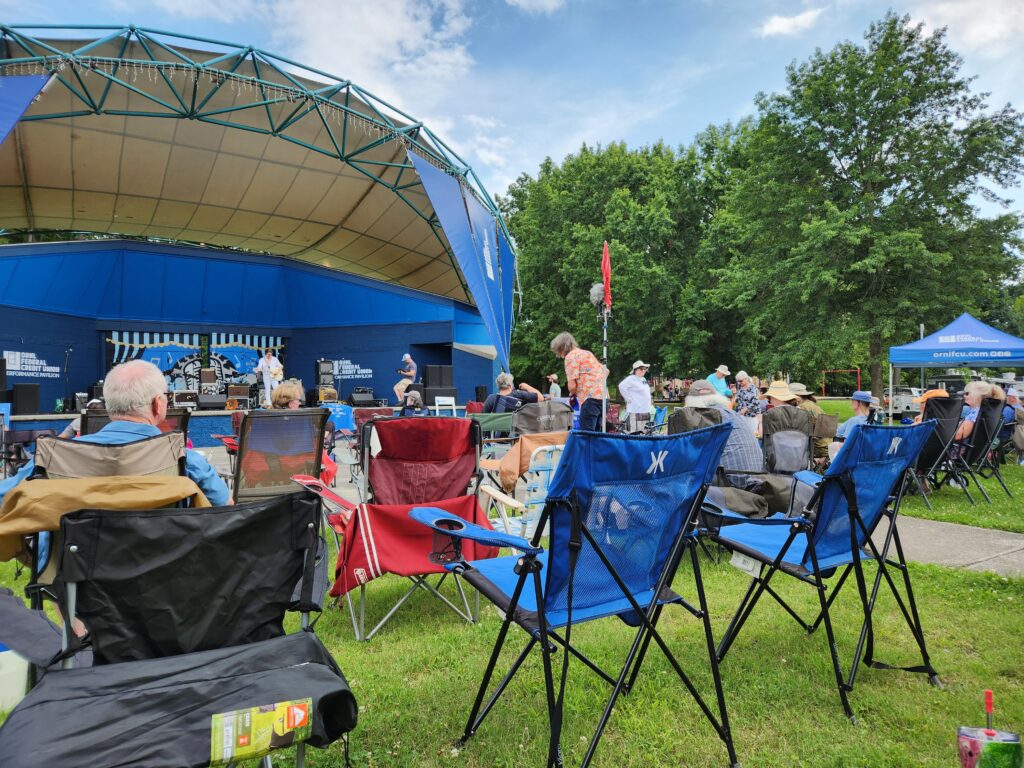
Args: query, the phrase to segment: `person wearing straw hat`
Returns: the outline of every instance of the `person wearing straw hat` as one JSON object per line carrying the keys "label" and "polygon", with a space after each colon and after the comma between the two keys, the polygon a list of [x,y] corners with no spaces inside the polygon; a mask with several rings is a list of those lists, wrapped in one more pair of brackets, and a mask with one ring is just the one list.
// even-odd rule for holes
{"label": "person wearing straw hat", "polygon": [[[766,410],[784,405],[795,406],[796,397],[791,390],[789,384],[782,380],[774,380],[770,385],[765,393],[765,398],[767,402]],[[762,417],[759,413],[756,434],[759,438],[763,433],[762,428]]]}
{"label": "person wearing straw hat", "polygon": [[707,377],[706,381],[709,381],[717,392],[723,396],[731,399],[733,393],[726,379],[727,376],[731,375],[727,365],[721,364]]}
{"label": "person wearing straw hat", "polygon": [[[791,392],[795,395],[797,407],[812,414],[816,423],[818,417],[824,414],[823,408],[817,404],[814,393],[807,389],[803,383],[791,382],[789,386]],[[828,454],[828,447],[831,438],[816,438],[814,445],[814,458],[826,458]]]}
{"label": "person wearing straw hat", "polygon": [[650,387],[645,377],[650,365],[639,359],[632,364],[632,373],[624,378],[618,385],[618,391],[620,395],[625,400],[627,413],[627,428],[630,433],[641,431],[641,424],[650,419],[652,404],[652,396]]}

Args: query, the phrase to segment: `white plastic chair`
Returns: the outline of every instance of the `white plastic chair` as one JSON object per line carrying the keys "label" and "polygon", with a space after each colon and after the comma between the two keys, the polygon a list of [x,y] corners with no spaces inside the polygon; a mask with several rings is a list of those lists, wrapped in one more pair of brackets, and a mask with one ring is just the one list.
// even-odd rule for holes
{"label": "white plastic chair", "polygon": [[519,527],[518,535],[528,539],[532,537],[548,494],[550,482],[561,458],[563,449],[563,445],[539,446],[531,452],[530,464],[524,476],[526,487],[525,501],[521,502],[497,488],[489,485],[481,486],[480,491],[486,498],[486,510],[489,518],[495,512],[502,524],[506,533],[512,534],[514,528]]}
{"label": "white plastic chair", "polygon": [[435,404],[434,402],[435,415],[440,416],[442,409],[450,410],[450,414],[453,418],[458,416],[456,408],[456,401],[455,397],[434,396]]}

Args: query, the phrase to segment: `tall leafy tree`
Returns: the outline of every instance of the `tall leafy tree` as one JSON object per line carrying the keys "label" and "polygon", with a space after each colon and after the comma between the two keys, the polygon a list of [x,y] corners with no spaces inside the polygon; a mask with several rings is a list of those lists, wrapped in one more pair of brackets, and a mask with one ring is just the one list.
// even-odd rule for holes
{"label": "tall leafy tree", "polygon": [[983,219],[973,204],[978,194],[998,202],[995,189],[1015,184],[1022,171],[1024,120],[1010,105],[992,111],[961,74],[962,59],[946,45],[944,29],[930,33],[891,13],[868,29],[864,46],[846,42],[787,69],[787,92],[757,97],[758,120],[744,148],[744,161],[701,243],[701,256],[715,271],[703,300],[736,311],[738,352],[749,356],[760,369],[789,368],[802,372],[863,358],[870,363],[872,389],[879,393],[887,346],[912,339],[918,322],[942,323],[964,310],[979,310],[989,303],[1016,269],[1015,237],[1022,223],[1014,214]]}

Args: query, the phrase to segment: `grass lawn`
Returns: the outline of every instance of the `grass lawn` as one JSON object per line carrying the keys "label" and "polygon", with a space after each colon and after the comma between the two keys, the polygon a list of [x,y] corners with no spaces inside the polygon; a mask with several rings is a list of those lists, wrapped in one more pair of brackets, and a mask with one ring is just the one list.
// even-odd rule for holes
{"label": "grass lawn", "polygon": [[[836,694],[823,630],[809,637],[772,602],[761,603],[721,668],[739,757],[744,766],[949,766],[956,763],[956,726],[983,724],[982,692],[987,686],[996,690],[997,724],[1005,730],[1024,731],[1024,683],[1020,651],[1024,625],[1024,581],[921,565],[912,569],[932,660],[947,687],[934,689],[923,676],[862,667],[851,700],[860,722],[854,726],[845,719]],[[369,644],[354,643],[347,614],[333,607],[322,616],[315,628],[345,672],[360,705],[360,723],[352,737],[352,761],[359,766],[515,766],[543,764],[547,722],[539,658],[527,663],[475,737],[457,754],[450,744],[460,733],[500,622],[494,609],[484,610],[477,626],[462,624],[437,601],[419,594]],[[636,690],[618,704],[596,756],[596,766],[726,766],[726,752],[659,652],[652,650]],[[607,693],[604,683],[576,663],[569,677],[563,738],[567,766],[579,763]],[[699,622],[674,608],[662,620],[664,635],[700,689],[713,698]],[[577,628],[572,637],[590,656],[610,669],[623,658],[633,631],[613,618]],[[746,577],[728,565],[702,561],[716,635],[721,633],[746,584]],[[879,602],[875,642],[880,660],[901,664],[918,664],[912,639],[904,629],[890,597]],[[851,653],[859,625],[855,590],[849,588],[837,602],[839,648],[844,657]],[[406,581],[387,576],[371,585],[368,621],[375,620],[405,590]],[[816,602],[809,588],[789,583],[779,588],[808,614]],[[343,766],[339,743],[326,751],[309,750],[309,766]],[[692,598],[690,570],[684,567],[676,581],[677,591]],[[24,578],[15,586],[11,564],[0,564],[0,582],[20,591]],[[506,665],[521,647],[520,633],[502,660]]]}

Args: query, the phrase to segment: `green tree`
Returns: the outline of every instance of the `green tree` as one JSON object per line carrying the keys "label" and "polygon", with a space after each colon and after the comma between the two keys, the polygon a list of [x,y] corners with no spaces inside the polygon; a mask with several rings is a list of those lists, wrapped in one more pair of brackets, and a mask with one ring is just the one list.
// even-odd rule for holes
{"label": "green tree", "polygon": [[939,325],[965,310],[977,312],[992,302],[1016,268],[1015,239],[1022,223],[1016,215],[982,218],[973,203],[977,194],[998,202],[994,189],[1013,185],[1021,175],[1024,121],[1010,105],[989,112],[985,94],[972,93],[959,56],[946,45],[944,29],[930,34],[891,13],[868,29],[863,47],[847,42],[788,68],[786,93],[757,96],[758,120],[743,147],[744,166],[737,169],[701,244],[699,258],[714,271],[703,301],[736,312],[736,353],[747,356],[759,370],[782,368],[802,373],[866,358],[870,366],[872,390],[880,393],[887,346],[913,339],[918,322]]}

